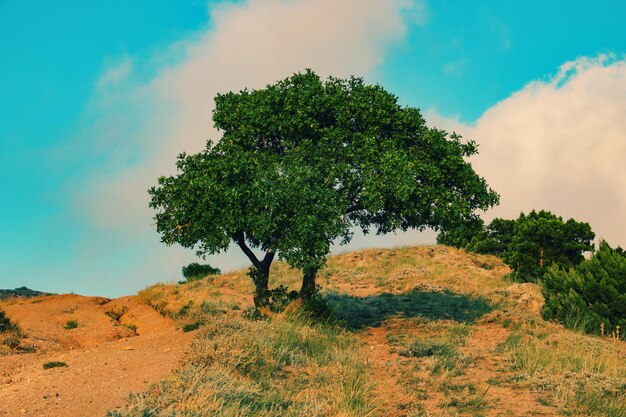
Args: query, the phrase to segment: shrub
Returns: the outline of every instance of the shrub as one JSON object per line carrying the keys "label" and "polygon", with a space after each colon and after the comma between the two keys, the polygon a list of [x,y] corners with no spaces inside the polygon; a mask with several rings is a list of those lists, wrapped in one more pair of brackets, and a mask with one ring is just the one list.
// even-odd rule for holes
{"label": "shrub", "polygon": [[78,327],[78,322],[75,320],[68,320],[64,326],[63,327],[67,330],[69,330],[74,329]]}
{"label": "shrub", "polygon": [[209,275],[219,275],[221,272],[219,268],[215,268],[207,264],[190,263],[190,264],[182,268],[182,273],[187,282],[195,281],[196,280],[201,279]]}
{"label": "shrub", "polygon": [[58,361],[51,361],[43,364],[43,369],[49,369],[57,367],[65,367],[69,366],[64,362]]}
{"label": "shrub", "polygon": [[23,334],[17,323],[13,322],[8,318],[3,310],[0,310],[0,355],[7,349],[11,350],[19,347],[21,339],[23,338]]}
{"label": "shrub", "polygon": [[542,312],[545,319],[557,319],[566,326],[594,334],[610,333],[616,330],[618,325],[622,330],[620,335],[618,330],[616,336],[624,338],[623,334],[626,329],[626,255],[617,250],[612,249],[606,242],[602,241],[599,250],[594,253],[593,257],[568,270],[554,267],[545,274],[543,281],[543,292],[546,302]]}
{"label": "shrub", "polygon": [[8,332],[15,330],[18,326],[8,318],[3,310],[0,310],[0,331],[1,333]]}

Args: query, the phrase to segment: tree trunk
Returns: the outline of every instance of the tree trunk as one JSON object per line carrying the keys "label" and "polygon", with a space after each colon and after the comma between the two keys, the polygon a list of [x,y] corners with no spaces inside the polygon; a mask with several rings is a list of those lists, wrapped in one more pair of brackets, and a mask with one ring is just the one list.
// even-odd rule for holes
{"label": "tree trunk", "polygon": [[264,265],[262,264],[257,267],[252,267],[249,273],[255,285],[255,293],[253,298],[256,308],[267,307],[269,304],[269,292],[268,288],[269,270],[269,265]]}
{"label": "tree trunk", "polygon": [[316,291],[315,278],[316,278],[317,270],[307,271],[303,273],[303,277],[302,286],[300,292],[300,297],[305,300],[310,300]]}

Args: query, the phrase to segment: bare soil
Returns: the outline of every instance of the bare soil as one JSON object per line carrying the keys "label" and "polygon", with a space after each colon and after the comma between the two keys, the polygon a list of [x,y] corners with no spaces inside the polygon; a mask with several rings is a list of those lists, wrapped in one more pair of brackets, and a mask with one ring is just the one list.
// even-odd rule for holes
{"label": "bare soil", "polygon": [[[77,295],[58,295],[14,302],[1,306],[8,316],[18,323],[27,336],[22,345],[23,351],[0,357],[0,416],[63,416],[72,417],[105,415],[107,411],[122,406],[130,393],[144,390],[149,383],[156,382],[177,367],[193,335],[176,330],[173,322],[132,296],[111,300],[101,297],[88,297]],[[68,365],[44,369],[43,364],[54,361]]]}

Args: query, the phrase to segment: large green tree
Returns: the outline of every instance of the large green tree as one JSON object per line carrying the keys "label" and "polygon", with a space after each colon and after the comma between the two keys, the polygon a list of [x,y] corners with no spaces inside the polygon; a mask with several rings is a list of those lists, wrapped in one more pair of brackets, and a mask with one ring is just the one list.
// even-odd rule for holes
{"label": "large green tree", "polygon": [[348,243],[356,226],[366,233],[373,229],[380,234],[401,230],[432,228],[441,230],[476,219],[475,210],[484,210],[497,203],[498,197],[475,172],[465,159],[478,151],[474,142],[461,142],[460,137],[427,126],[418,109],[399,105],[396,97],[377,85],[366,85],[361,78],[323,80],[308,69],[260,90],[225,93],[216,96],[213,120],[222,137],[217,143],[209,142],[205,150],[195,155],[180,154],[177,164],[178,175],[160,178],[158,186],[151,188],[151,207],[157,210],[156,225],[164,243],[196,248],[199,256],[221,252],[234,243],[247,255],[252,264],[250,275],[255,284],[255,302],[258,307],[267,303],[270,265],[276,256],[303,272],[301,296],[309,297],[314,293],[316,273],[324,264],[333,242]]}

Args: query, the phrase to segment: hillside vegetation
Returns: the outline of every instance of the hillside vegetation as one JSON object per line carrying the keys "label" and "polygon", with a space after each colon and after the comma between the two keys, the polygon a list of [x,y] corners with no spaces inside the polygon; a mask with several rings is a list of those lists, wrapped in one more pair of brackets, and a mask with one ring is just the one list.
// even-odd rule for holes
{"label": "hillside vegetation", "polygon": [[[319,276],[323,291],[309,308],[296,303],[262,320],[255,319],[251,309],[253,288],[245,271],[216,275],[181,285],[165,284],[150,287],[138,295],[185,330],[200,329],[180,369],[145,391],[131,396],[125,409],[109,412],[110,416],[508,416],[626,416],[626,343],[607,337],[593,337],[574,332],[540,318],[541,296],[536,284],[513,284],[503,278],[510,270],[495,257],[473,254],[447,247],[437,246],[360,251],[331,257]],[[300,280],[299,273],[280,263],[272,266],[273,285],[295,290]]]}

